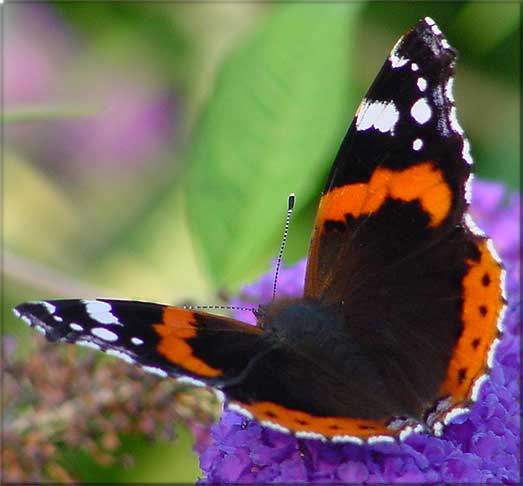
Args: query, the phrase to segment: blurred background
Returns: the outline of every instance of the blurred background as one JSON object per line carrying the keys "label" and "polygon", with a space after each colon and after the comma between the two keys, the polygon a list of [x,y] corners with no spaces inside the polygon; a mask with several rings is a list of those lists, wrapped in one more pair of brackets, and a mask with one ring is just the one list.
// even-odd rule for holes
{"label": "blurred background", "polygon": [[[178,408],[154,420],[177,420],[173,440],[141,422],[128,427],[87,423],[74,437],[66,435],[72,417],[99,413],[101,408],[74,400],[76,396],[95,392],[90,384],[54,399],[74,410],[60,418],[63,423],[33,421],[54,403],[47,398],[59,387],[73,386],[75,374],[94,374],[100,365],[124,383],[131,367],[82,351],[46,347],[42,338],[12,316],[11,306],[29,299],[80,297],[118,297],[174,303],[217,304],[238,293],[241,286],[269,269],[278,249],[289,192],[297,193],[297,204],[285,260],[290,264],[306,256],[316,204],[331,162],[359,102],[399,36],[420,18],[431,15],[460,54],[455,88],[459,119],[470,139],[478,177],[501,181],[515,191],[519,185],[520,90],[520,4],[463,2],[312,4],[208,3],[42,2],[3,5],[4,245],[3,329],[10,388],[4,413],[8,451],[3,455],[5,480],[28,480],[195,481],[199,474],[197,454],[192,450],[194,433],[204,445],[208,421],[192,412],[193,391],[183,389],[183,411]],[[134,403],[147,422],[148,407],[157,407],[175,393],[133,375],[138,387],[151,387],[151,402]],[[54,381],[53,369],[72,368],[70,377]],[[204,416],[217,409],[209,396]],[[37,375],[42,366],[47,368],[48,382]],[[132,461],[111,461],[111,456],[132,457]],[[88,448],[81,434],[90,434]],[[51,448],[42,456],[42,443]]]}

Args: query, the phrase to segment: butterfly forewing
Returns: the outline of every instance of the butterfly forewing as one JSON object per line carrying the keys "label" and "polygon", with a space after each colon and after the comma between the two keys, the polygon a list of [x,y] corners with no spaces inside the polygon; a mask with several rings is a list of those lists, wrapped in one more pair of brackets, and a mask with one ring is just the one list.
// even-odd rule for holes
{"label": "butterfly forewing", "polygon": [[20,304],[15,311],[31,325],[41,329],[49,340],[79,344],[102,350],[139,365],[162,376],[188,376],[219,387],[238,376],[253,357],[265,349],[259,328],[228,318],[160,304],[132,301],[99,299],[95,300],[57,300]]}

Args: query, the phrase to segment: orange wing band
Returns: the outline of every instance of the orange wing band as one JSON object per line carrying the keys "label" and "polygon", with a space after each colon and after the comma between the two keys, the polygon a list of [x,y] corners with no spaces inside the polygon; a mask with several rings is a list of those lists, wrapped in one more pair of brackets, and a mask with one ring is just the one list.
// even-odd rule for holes
{"label": "orange wing band", "polygon": [[423,210],[430,215],[430,227],[437,227],[449,213],[452,202],[452,191],[444,179],[440,170],[432,162],[423,162],[399,172],[384,168],[378,168],[372,175],[368,183],[356,183],[338,187],[328,192],[321,198],[319,212],[320,222],[331,220],[345,222],[345,215],[356,217],[372,214],[378,211],[388,198],[409,202],[419,200]]}
{"label": "orange wing band", "polygon": [[216,377],[223,374],[220,369],[213,368],[197,357],[193,355],[193,350],[186,340],[197,335],[196,323],[194,317],[194,313],[188,310],[166,307],[163,314],[163,322],[153,325],[156,332],[161,338],[157,346],[157,351],[173,364],[178,365],[188,371],[197,375],[205,377]]}
{"label": "orange wing band", "polygon": [[501,289],[502,270],[500,265],[493,257],[487,245],[487,241],[483,240],[478,244],[481,256],[479,261],[468,260],[469,270],[463,279],[463,299],[462,316],[464,328],[461,336],[456,345],[447,372],[447,377],[440,389],[441,395],[451,395],[455,404],[464,401],[470,398],[473,382],[483,374],[488,368],[488,351],[499,333],[497,324],[501,311],[505,304]]}
{"label": "orange wing band", "polygon": [[367,420],[354,418],[340,417],[325,417],[315,416],[301,411],[289,409],[271,402],[261,402],[248,404],[237,402],[232,402],[236,405],[252,413],[255,418],[261,422],[271,422],[284,427],[294,432],[304,431],[318,433],[327,438],[338,436],[348,435],[358,437],[364,439],[378,435],[395,435],[397,431],[387,428],[385,422],[374,420]]}

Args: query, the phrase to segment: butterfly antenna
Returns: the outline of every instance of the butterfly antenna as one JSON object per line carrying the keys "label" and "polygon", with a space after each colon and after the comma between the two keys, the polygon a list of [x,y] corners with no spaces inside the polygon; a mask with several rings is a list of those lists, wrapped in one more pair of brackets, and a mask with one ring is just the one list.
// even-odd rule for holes
{"label": "butterfly antenna", "polygon": [[254,312],[255,310],[254,308],[246,307],[235,306],[225,305],[184,305],[183,308],[189,310],[230,310],[249,311]]}
{"label": "butterfly antenna", "polygon": [[288,197],[288,208],[285,223],[283,235],[278,256],[276,265],[274,281],[273,286],[273,292],[272,299],[274,300],[276,296],[277,282],[283,254],[287,239],[290,222],[291,217],[293,212],[295,200],[295,194],[291,193]]}

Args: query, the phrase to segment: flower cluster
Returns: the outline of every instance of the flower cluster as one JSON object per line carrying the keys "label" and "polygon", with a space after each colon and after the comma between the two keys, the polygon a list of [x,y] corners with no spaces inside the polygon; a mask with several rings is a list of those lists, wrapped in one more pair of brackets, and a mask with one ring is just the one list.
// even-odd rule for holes
{"label": "flower cluster", "polygon": [[[233,412],[225,412],[220,422],[211,429],[212,440],[201,454],[201,467],[205,477],[200,483],[246,482],[251,483],[326,482],[367,483],[494,483],[519,484],[520,405],[519,324],[520,320],[519,281],[520,246],[519,241],[519,194],[509,195],[501,184],[489,182],[475,182],[471,212],[477,222],[492,238],[505,263],[507,274],[508,307],[504,323],[504,335],[495,357],[495,362],[490,378],[481,389],[478,401],[469,414],[456,417],[452,423],[444,428],[441,438],[421,433],[410,435],[404,442],[382,443],[371,445],[337,444],[303,440],[268,429]],[[304,274],[304,261],[297,265],[283,270],[279,284],[279,294],[300,295]],[[244,290],[244,295],[250,302],[269,300],[272,293],[272,272]],[[246,305],[244,300],[234,304]],[[237,315],[246,320],[248,315]]]}
{"label": "flower cluster", "polygon": [[3,425],[3,480],[13,483],[51,481],[67,482],[79,479],[60,462],[61,443],[69,450],[81,450],[88,453],[98,463],[107,465],[117,460],[124,465],[132,465],[133,457],[119,453],[120,436],[131,434],[150,440],[162,438],[166,440],[175,437],[174,424],[183,420],[195,431],[208,427],[212,413],[216,410],[216,398],[208,390],[189,387],[170,380],[160,380],[137,367],[112,358],[103,361],[103,366],[99,366],[100,354],[69,346],[56,346],[40,338],[36,349],[24,360],[15,360],[16,342],[14,338],[6,336],[4,340]]}

